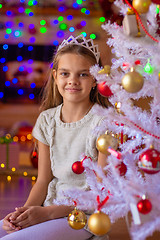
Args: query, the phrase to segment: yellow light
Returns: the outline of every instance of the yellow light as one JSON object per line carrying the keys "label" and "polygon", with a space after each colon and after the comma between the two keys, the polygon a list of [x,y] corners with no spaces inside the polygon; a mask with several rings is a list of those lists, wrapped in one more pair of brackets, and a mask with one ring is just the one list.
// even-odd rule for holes
{"label": "yellow light", "polygon": [[36,177],[34,176],[32,176],[32,181],[35,181],[36,179]]}
{"label": "yellow light", "polygon": [[18,137],[16,136],[14,136],[13,139],[14,142],[18,142]]}
{"label": "yellow light", "polygon": [[11,137],[11,135],[10,134],[6,134],[6,139],[10,139]]}
{"label": "yellow light", "polygon": [[25,136],[21,136],[20,140],[23,142],[27,141],[26,140],[26,137]]}
{"label": "yellow light", "polygon": [[14,167],[11,169],[14,173],[16,170],[16,168]]}
{"label": "yellow light", "polygon": [[1,165],[1,168],[4,168],[5,166],[5,164],[3,162]]}
{"label": "yellow light", "polygon": [[26,176],[29,174],[27,172],[23,172],[23,175]]}
{"label": "yellow light", "polygon": [[11,176],[7,176],[7,181],[11,181]]}
{"label": "yellow light", "polygon": [[27,137],[28,140],[31,140],[32,139],[32,135],[30,134],[28,134]]}

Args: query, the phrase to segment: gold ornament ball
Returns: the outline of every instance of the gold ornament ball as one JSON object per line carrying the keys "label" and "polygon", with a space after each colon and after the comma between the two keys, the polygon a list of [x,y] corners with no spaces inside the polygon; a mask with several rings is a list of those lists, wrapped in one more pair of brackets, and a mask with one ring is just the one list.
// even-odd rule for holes
{"label": "gold ornament ball", "polygon": [[110,229],[111,227],[111,223],[109,217],[105,213],[101,212],[98,212],[93,214],[89,217],[88,221],[88,225],[89,229],[93,234],[98,235],[103,235],[107,233]]}
{"label": "gold ornament ball", "polygon": [[125,75],[122,79],[122,85],[125,90],[130,93],[135,93],[141,90],[143,86],[144,82],[144,80],[142,76],[137,72],[136,71],[133,71],[129,72],[126,74]]}
{"label": "gold ornament ball", "polygon": [[151,0],[133,0],[132,5],[137,11],[140,15],[142,13],[147,13],[149,9],[150,3],[151,5]]}
{"label": "gold ornament ball", "polygon": [[86,226],[87,220],[86,216],[84,212],[76,209],[74,209],[68,216],[68,223],[70,227],[76,230],[78,230],[84,228],[85,224]]}
{"label": "gold ornament ball", "polygon": [[112,136],[111,136],[107,134],[103,134],[97,139],[97,143],[96,146],[98,150],[99,151],[104,154],[109,154],[108,150],[106,150],[110,147],[114,149],[115,151],[118,147],[118,143],[117,139]]}

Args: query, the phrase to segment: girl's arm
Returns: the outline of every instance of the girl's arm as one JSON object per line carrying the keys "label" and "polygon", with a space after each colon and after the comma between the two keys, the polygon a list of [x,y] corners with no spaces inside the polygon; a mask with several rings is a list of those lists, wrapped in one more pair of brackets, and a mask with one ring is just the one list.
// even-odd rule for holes
{"label": "girl's arm", "polygon": [[15,214],[14,212],[10,218],[10,222],[16,226],[18,227],[25,228],[30,226],[36,224],[53,219],[67,216],[73,209],[73,207],[65,206],[63,205],[59,206],[55,205],[44,207],[41,206],[46,198],[48,186],[49,182],[52,180],[53,176],[51,172],[51,165],[50,160],[49,147],[46,145],[40,142],[38,142],[39,151],[38,170],[38,177],[36,182],[32,189],[28,198],[24,206],[24,207],[17,208]]}
{"label": "girl's arm", "polygon": [[46,145],[39,141],[38,142],[38,175],[37,180],[32,189],[26,202],[24,206],[41,206],[46,198],[48,186],[49,182],[53,179],[53,177],[51,169],[50,155],[49,146]]}

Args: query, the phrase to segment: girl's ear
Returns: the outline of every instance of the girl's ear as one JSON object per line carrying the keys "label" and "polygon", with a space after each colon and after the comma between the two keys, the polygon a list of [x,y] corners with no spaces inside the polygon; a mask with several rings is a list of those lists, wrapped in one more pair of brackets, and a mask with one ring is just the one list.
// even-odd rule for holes
{"label": "girl's ear", "polygon": [[56,70],[54,68],[53,70],[52,74],[53,72],[53,77],[56,83],[56,75],[57,77]]}
{"label": "girl's ear", "polygon": [[96,87],[97,83],[95,78],[93,82],[93,87]]}

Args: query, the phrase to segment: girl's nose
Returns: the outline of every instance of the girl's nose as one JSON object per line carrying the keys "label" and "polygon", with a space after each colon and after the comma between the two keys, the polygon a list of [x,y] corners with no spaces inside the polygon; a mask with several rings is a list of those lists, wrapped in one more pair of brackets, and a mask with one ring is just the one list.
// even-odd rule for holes
{"label": "girl's nose", "polygon": [[79,85],[79,80],[78,76],[72,75],[74,76],[70,76],[68,83],[70,85]]}

